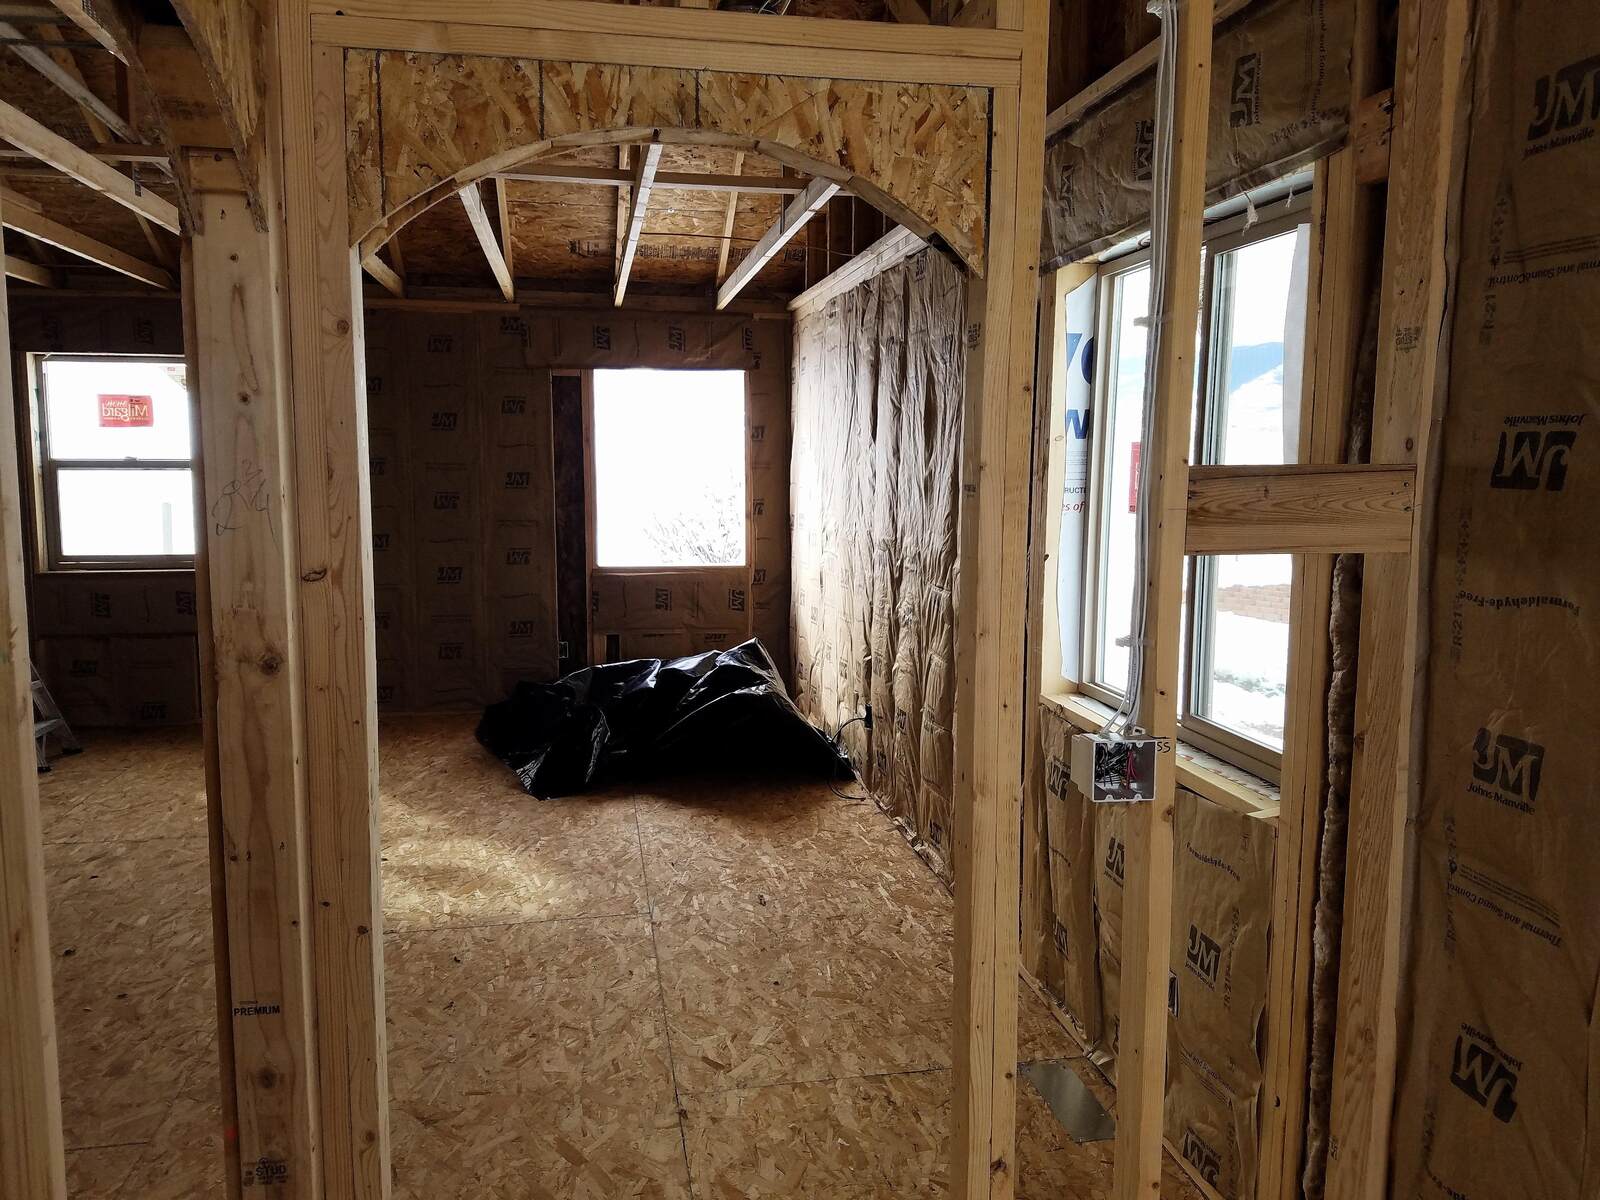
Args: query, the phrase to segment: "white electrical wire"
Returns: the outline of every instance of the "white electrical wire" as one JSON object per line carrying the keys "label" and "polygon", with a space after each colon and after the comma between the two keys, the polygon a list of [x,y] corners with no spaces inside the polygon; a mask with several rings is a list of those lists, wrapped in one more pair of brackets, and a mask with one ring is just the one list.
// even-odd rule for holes
{"label": "white electrical wire", "polygon": [[1108,734],[1130,729],[1139,709],[1144,685],[1145,650],[1147,643],[1147,560],[1151,542],[1150,483],[1153,461],[1165,448],[1152,446],[1150,438],[1157,406],[1156,367],[1169,314],[1158,307],[1165,295],[1165,279],[1168,271],[1167,204],[1172,172],[1172,122],[1175,111],[1175,77],[1178,69],[1176,23],[1177,8],[1184,0],[1150,0],[1146,8],[1161,20],[1152,160],[1152,211],[1149,307],[1141,431],[1143,452],[1140,456],[1135,541],[1135,571],[1128,651],[1128,679],[1121,703],[1103,728]]}

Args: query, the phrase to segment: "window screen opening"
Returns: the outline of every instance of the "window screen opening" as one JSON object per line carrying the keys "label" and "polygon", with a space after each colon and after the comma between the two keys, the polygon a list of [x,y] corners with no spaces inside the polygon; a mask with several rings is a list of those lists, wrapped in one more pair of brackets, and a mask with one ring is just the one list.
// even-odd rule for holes
{"label": "window screen opening", "polygon": [[596,567],[613,569],[742,566],[747,562],[746,435],[745,374],[739,371],[629,369],[593,371],[593,431]]}

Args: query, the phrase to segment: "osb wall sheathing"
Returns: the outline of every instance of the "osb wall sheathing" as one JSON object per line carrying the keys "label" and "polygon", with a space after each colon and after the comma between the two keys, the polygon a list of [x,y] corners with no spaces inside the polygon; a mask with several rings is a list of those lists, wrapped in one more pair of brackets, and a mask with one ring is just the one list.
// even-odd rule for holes
{"label": "osb wall sheathing", "polygon": [[471,708],[502,698],[518,680],[554,678],[559,658],[551,367],[712,367],[747,371],[751,560],[744,568],[596,574],[589,623],[602,647],[607,633],[619,634],[623,656],[668,656],[735,644],[754,633],[781,659],[787,658],[787,475],[785,322],[717,315],[567,312],[525,309],[474,313],[380,309],[367,313],[368,413],[371,441],[375,616],[380,706],[405,711]]}
{"label": "osb wall sheathing", "polygon": [[[69,723],[83,727],[186,724],[199,720],[194,571],[102,572],[33,573],[29,579],[31,639],[36,663]],[[18,294],[10,302],[10,336],[15,353],[183,354],[181,318],[177,300],[133,304],[124,299],[30,297]],[[24,375],[14,389],[20,417],[26,422],[30,388]],[[23,463],[23,479],[32,465]]]}
{"label": "osb wall sheathing", "polygon": [[914,838],[925,857],[949,880],[953,825],[954,605],[959,448],[965,359],[961,335],[966,282],[956,265],[930,249],[796,319],[793,397],[793,619],[797,700],[809,718],[831,732],[872,706],[874,728],[851,724],[844,738],[865,785]]}
{"label": "osb wall sheathing", "polygon": [[[1181,787],[1176,792],[1168,1071],[1165,1098],[1165,1139],[1227,1200],[1250,1200],[1256,1190],[1258,1105],[1261,1096],[1275,832],[1271,824],[1227,810]],[[1049,937],[1037,962],[1026,964],[1069,1017],[1077,1035],[1107,1069],[1114,1071],[1118,1029],[1125,806],[1089,804],[1068,779],[1069,743],[1075,729],[1047,703],[1039,713],[1046,765],[1039,791],[1029,794],[1025,802],[1045,809]]]}
{"label": "osb wall sheathing", "polygon": [[1600,229],[1595,225],[1600,159],[1595,99],[1600,57],[1600,11],[1544,0],[1476,0],[1462,82],[1465,158],[1457,269],[1449,308],[1442,426],[1437,424],[1439,475],[1427,616],[1428,651],[1421,791],[1414,831],[1401,1059],[1393,1138],[1395,1200],[1549,1200],[1600,1195],[1600,803],[1600,706],[1599,559],[1593,532],[1600,510],[1594,424],[1600,419],[1600,366],[1594,322],[1600,303]]}
{"label": "osb wall sheathing", "polygon": [[581,145],[585,136],[626,128],[672,140],[672,130],[719,135],[731,146],[810,159],[872,202],[898,208],[905,223],[939,233],[964,260],[981,272],[986,198],[988,90],[942,85],[881,83],[471,56],[351,50],[345,55],[351,229],[363,242],[386,218],[389,231],[453,190],[458,177],[475,178],[485,163],[504,170],[527,160],[520,151],[554,138]]}
{"label": "osb wall sheathing", "polygon": [[[1250,8],[1218,31],[1212,57],[1206,180],[1208,204],[1280,177],[1320,157],[1345,140],[1349,126],[1350,64],[1355,0],[1328,0],[1310,5],[1302,0],[1270,0]],[[1046,148],[1043,260],[1046,270],[1114,244],[1149,223],[1154,145],[1154,80],[1151,76],[1065,130]]]}

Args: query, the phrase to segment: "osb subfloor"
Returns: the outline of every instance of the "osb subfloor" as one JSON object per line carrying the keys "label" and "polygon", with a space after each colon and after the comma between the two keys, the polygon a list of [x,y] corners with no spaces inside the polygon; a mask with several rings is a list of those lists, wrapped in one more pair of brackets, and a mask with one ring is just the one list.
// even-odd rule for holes
{"label": "osb subfloor", "polygon": [[[825,785],[701,780],[536,803],[471,738],[471,718],[410,718],[386,722],[382,734],[386,973],[396,1200],[827,1197],[835,1200],[944,1196],[949,1125],[953,902],[873,806],[840,797]],[[197,734],[100,735],[41,780],[69,1164],[73,1200],[160,1200],[220,1195],[221,1165],[202,778]],[[1102,1198],[1110,1191],[1110,1143],[1076,1146],[1025,1082],[1018,1091],[1022,1196]],[[1022,989],[1021,1057],[1072,1058],[1076,1050],[1031,993]],[[1169,1167],[1165,1196],[1193,1198]],[[1080,1059],[1079,1072],[1108,1100],[1101,1079]]]}

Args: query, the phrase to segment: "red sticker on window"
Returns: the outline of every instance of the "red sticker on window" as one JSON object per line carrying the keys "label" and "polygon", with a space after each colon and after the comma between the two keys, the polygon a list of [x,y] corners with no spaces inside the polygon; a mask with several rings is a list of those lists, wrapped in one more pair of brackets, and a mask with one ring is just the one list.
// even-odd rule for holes
{"label": "red sticker on window", "polygon": [[1138,509],[1139,488],[1140,486],[1141,442],[1136,441],[1131,444],[1131,456],[1128,507],[1128,513],[1136,513]]}
{"label": "red sticker on window", "polygon": [[99,414],[99,426],[108,428],[153,427],[153,410],[152,397],[145,395],[100,394],[98,398]]}

